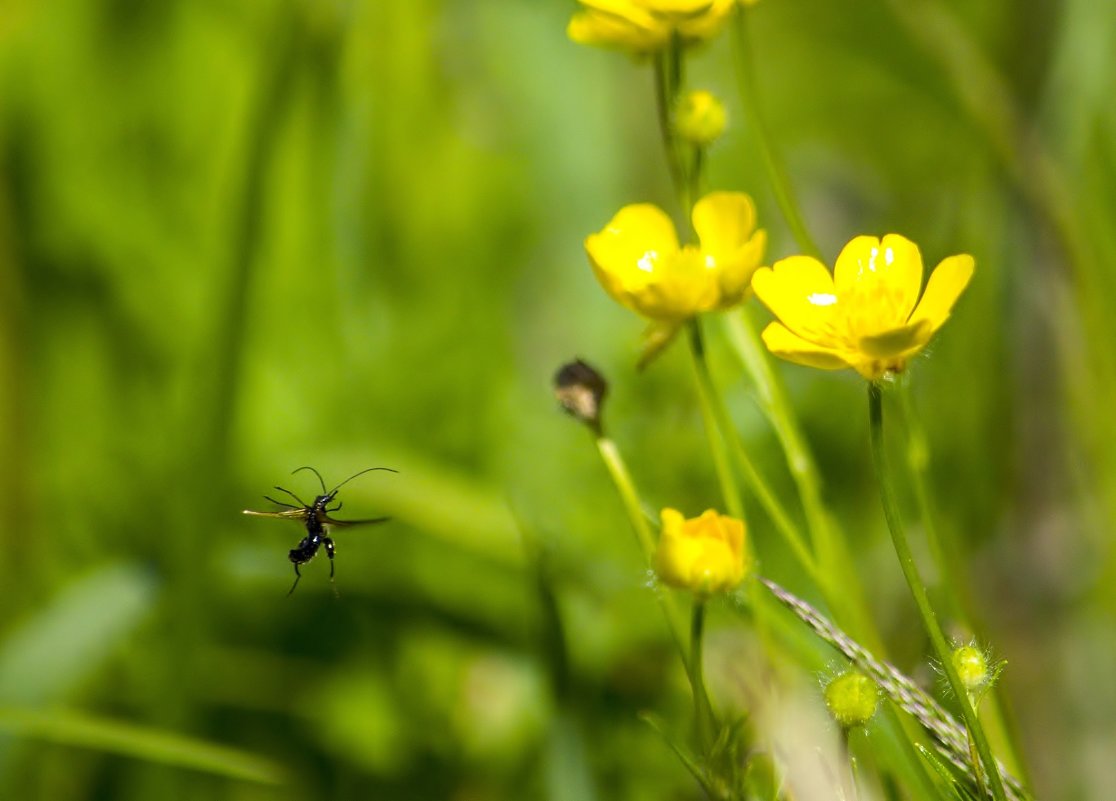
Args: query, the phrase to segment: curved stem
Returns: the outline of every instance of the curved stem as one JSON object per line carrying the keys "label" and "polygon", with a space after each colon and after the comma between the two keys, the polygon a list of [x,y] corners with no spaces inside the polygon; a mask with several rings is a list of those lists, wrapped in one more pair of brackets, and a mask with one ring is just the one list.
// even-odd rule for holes
{"label": "curved stem", "polygon": [[[620,495],[634,531],[646,565],[650,569],[653,564],[655,549],[655,538],[643,512],[643,507],[633,480],[621,455],[614,442],[606,437],[597,437],[596,442],[600,454],[617,490]],[[666,617],[672,636],[689,672],[689,661],[686,657],[686,643],[681,613],[672,594],[659,591],[656,595]]]}
{"label": "curved stem", "polygon": [[[883,438],[882,388],[878,382],[868,382],[870,437],[872,453],[877,475],[885,518],[904,575],[932,644],[961,710],[968,730],[972,737],[996,801],[1006,801],[1006,796],[999,770],[982,727],[952,661],[951,652],[929,600],[925,587],[918,573],[900,514],[887,464]],[[979,774],[981,765],[973,765]]]}
{"label": "curved stem", "polygon": [[646,563],[651,565],[655,550],[655,539],[643,511],[639,496],[627,467],[614,441],[603,436],[596,439],[598,450],[622,499]]}
{"label": "curved stem", "polygon": [[728,514],[740,520],[744,520],[744,508],[737,484],[731,468],[726,448],[726,441],[736,436],[719,401],[719,396],[713,383],[705,357],[704,344],[699,320],[695,318],[688,322],[689,341],[702,414],[716,472]]}
{"label": "curved stem", "polygon": [[820,258],[820,251],[809,232],[785,167],[774,146],[772,137],[761,114],[757,88],[755,82],[750,41],[747,29],[746,10],[738,7],[735,17],[735,58],[738,86],[743,106],[756,134],[760,151],[776,200],[791,231],[800,248],[809,255]]}

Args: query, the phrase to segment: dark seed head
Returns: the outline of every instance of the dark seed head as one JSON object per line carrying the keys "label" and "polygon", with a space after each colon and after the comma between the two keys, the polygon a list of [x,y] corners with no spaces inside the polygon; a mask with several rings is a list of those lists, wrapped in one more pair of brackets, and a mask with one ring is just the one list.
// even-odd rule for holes
{"label": "dark seed head", "polygon": [[584,361],[578,359],[562,366],[555,375],[554,380],[555,394],[565,411],[589,426],[599,437],[601,433],[601,407],[607,391],[607,383],[601,374]]}

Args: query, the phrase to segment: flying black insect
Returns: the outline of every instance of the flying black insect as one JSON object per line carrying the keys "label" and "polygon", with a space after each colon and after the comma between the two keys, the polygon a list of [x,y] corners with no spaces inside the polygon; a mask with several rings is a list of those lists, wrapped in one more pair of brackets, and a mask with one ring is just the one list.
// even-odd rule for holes
{"label": "flying black insect", "polygon": [[312,504],[307,504],[290,490],[277,486],[273,488],[297,501],[298,506],[264,495],[265,499],[279,506],[287,507],[287,511],[273,512],[243,511],[248,515],[293,520],[304,524],[307,532],[297,546],[289,551],[289,559],[293,564],[296,578],[288,594],[293,593],[301,577],[299,565],[310,561],[323,545],[330,560],[330,580],[334,579],[334,563],[335,547],[327,527],[342,527],[377,524],[389,521],[389,517],[358,520],[336,520],[329,515],[343,508],[339,500],[336,506],[329,508],[341,487],[353,479],[368,472],[379,470],[398,472],[390,468],[374,467],[365,469],[347,478],[331,490],[326,492],[324,480],[314,467],[304,466],[292,471],[292,475],[304,470],[309,470],[317,476],[323,493],[317,496]]}

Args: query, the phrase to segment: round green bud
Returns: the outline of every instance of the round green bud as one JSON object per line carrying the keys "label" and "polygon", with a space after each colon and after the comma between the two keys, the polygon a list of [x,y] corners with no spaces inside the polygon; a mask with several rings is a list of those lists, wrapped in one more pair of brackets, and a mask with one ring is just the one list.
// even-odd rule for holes
{"label": "round green bud", "polygon": [[991,679],[991,672],[986,655],[978,648],[972,645],[967,645],[956,648],[951,655],[952,664],[962,684],[969,693],[974,693],[984,688]]}
{"label": "round green bud", "polygon": [[720,137],[726,128],[727,116],[723,105],[710,91],[696,90],[687,93],[680,98],[676,111],[675,120],[676,131],[680,138],[697,146],[707,146]]}
{"label": "round green bud", "polygon": [[830,680],[824,691],[826,705],[830,713],[841,726],[848,728],[864,725],[873,717],[878,706],[879,692],[877,685],[870,679],[857,671],[848,671]]}

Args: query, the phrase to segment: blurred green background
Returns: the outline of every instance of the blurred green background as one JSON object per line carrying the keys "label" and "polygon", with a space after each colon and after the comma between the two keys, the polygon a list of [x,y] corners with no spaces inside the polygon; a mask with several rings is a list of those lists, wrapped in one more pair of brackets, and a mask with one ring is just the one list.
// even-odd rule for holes
{"label": "blurred green background", "polygon": [[[581,355],[612,381],[607,419],[652,509],[671,504],[691,515],[720,504],[684,352],[675,347],[643,374],[634,368],[642,322],[603,295],[580,246],[626,202],[653,201],[675,212],[656,128],[650,70],[622,55],[573,46],[563,29],[576,4],[562,0],[414,0],[410,2],[134,2],[130,0],[7,0],[0,7],[0,604],[0,797],[7,799],[696,798],[697,788],[637,713],[648,708],[684,728],[688,693],[617,500],[586,433],[556,410],[549,379],[562,362]],[[1116,278],[1116,18],[1109,3],[764,0],[750,14],[762,105],[827,259],[855,234],[900,231],[920,244],[928,265],[961,250],[976,255],[978,274],[928,356],[912,366],[914,395],[929,435],[938,524],[960,555],[984,641],[1010,663],[1002,683],[1041,799],[1108,798],[1116,754],[1116,427],[1113,423]],[[827,498],[852,538],[860,574],[896,664],[932,685],[935,679],[873,494],[861,379],[779,364],[823,471]],[[317,484],[301,465],[314,464],[332,484],[369,465],[399,469],[357,478],[340,493],[350,516],[393,515],[390,525],[338,533],[337,599],[323,557],[306,566],[299,590],[286,599],[297,525],[242,517],[276,483],[310,497]],[[690,81],[725,98],[733,123],[712,154],[712,185],[752,192],[770,237],[769,260],[794,253],[736,96],[728,36],[698,54]],[[731,352],[713,336],[713,364],[751,453],[792,506],[795,495],[779,449]],[[765,574],[811,595],[760,513],[749,521]],[[712,625],[729,633],[743,624],[723,609]]]}

